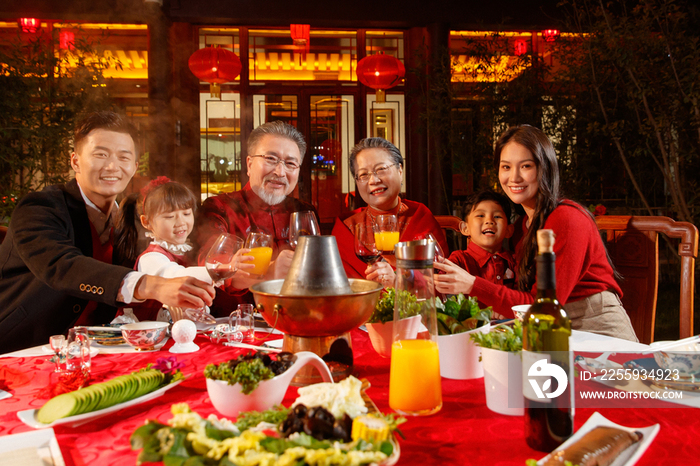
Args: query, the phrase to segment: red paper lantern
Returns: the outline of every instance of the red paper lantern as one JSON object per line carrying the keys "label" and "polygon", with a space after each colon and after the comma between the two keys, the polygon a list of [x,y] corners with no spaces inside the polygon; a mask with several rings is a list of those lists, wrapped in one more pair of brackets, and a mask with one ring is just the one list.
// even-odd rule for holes
{"label": "red paper lantern", "polygon": [[294,45],[302,55],[303,59],[306,59],[306,54],[310,48],[310,24],[290,24],[290,33],[293,40]]}
{"label": "red paper lantern", "polygon": [[229,50],[212,45],[198,50],[191,55],[188,61],[188,65],[193,74],[203,81],[210,83],[210,92],[213,97],[221,98],[220,84],[233,81],[239,76],[242,69],[242,65],[238,56]]}
{"label": "red paper lantern", "polygon": [[548,29],[541,32],[546,42],[552,42],[556,41],[560,34],[560,31],[555,29]]}
{"label": "red paper lantern", "polygon": [[309,41],[310,37],[310,24],[290,24],[290,30],[291,36],[295,45],[307,45]]}
{"label": "red paper lantern", "polygon": [[519,39],[514,42],[514,52],[516,56],[520,56],[526,53],[527,51],[527,43],[524,39]]}
{"label": "red paper lantern", "polygon": [[61,31],[59,37],[59,44],[61,49],[66,49],[73,50],[75,46],[75,36],[73,32],[67,31]]}
{"label": "red paper lantern", "polygon": [[40,20],[36,18],[19,18],[18,22],[22,32],[29,33],[35,33],[38,29],[40,25]]}
{"label": "red paper lantern", "polygon": [[385,55],[382,51],[378,54],[367,56],[358,62],[356,72],[359,81],[363,84],[369,87],[377,90],[377,102],[385,102],[384,90],[392,87],[398,84],[401,79],[405,76],[405,68],[402,62],[396,58],[390,55]]}

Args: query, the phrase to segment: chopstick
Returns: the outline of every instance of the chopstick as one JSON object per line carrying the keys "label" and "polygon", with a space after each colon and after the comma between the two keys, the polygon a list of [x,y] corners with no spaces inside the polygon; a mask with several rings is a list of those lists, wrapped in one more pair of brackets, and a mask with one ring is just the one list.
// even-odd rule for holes
{"label": "chopstick", "polygon": [[234,342],[225,342],[224,345],[227,346],[240,348],[260,350],[270,352],[281,352],[284,350],[275,348],[258,346],[248,344],[244,343]]}
{"label": "chopstick", "polygon": [[700,342],[700,334],[695,336],[689,337],[684,339],[673,342],[670,342],[666,344],[654,347],[647,351],[640,353],[643,354],[649,354],[654,352],[666,350],[674,347],[693,343]]}

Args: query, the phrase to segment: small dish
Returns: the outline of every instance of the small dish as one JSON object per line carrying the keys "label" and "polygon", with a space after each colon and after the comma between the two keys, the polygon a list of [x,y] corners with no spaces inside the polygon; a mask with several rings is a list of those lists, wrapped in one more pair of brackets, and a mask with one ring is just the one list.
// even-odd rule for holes
{"label": "small dish", "polygon": [[160,397],[167,391],[181,383],[184,379],[172,383],[152,392],[124,403],[120,403],[104,409],[87,413],[59,419],[49,424],[45,424],[38,421],[36,417],[37,409],[25,410],[17,413],[18,418],[25,424],[36,429],[41,429],[58,425],[78,426],[86,423],[92,420],[120,410],[135,405]]}
{"label": "small dish", "polygon": [[[676,370],[684,377],[693,377],[700,378],[700,353],[696,344],[692,343],[690,344],[682,345],[666,350],[655,351],[653,355],[656,362],[662,369],[669,370]],[[650,344],[652,350],[672,342],[658,341]]]}
{"label": "small dish", "polygon": [[691,392],[696,392],[700,391],[700,377],[691,377],[679,376],[677,380],[669,380],[669,377],[672,377],[672,372],[667,372],[670,370],[661,368],[657,363],[654,358],[641,358],[628,361],[624,363],[623,367],[629,369],[645,370],[648,373],[661,374],[661,377],[653,379],[649,378],[644,381],[646,384],[663,389],[688,391]]}
{"label": "small dish", "polygon": [[25,432],[17,434],[8,435],[0,437],[0,463],[5,465],[20,464],[27,464],[33,459],[39,458],[42,463],[47,466],[66,466],[53,429],[45,429],[47,430]]}
{"label": "small dish", "polygon": [[[629,447],[620,454],[610,466],[633,466],[643,454],[656,436],[660,428],[660,424],[655,424],[651,426],[638,428],[631,428],[614,423],[603,416],[599,412],[594,412],[575,434],[554,451],[557,451],[567,447],[577,441],[586,433],[598,426],[618,428],[630,432],[641,432],[643,435],[642,439]],[[548,455],[536,462],[541,466]]]}
{"label": "small dish", "polygon": [[624,367],[621,364],[607,359],[601,364],[596,358],[590,358],[577,355],[574,360],[581,368],[591,373],[592,377],[597,377],[606,374],[606,371],[621,369]]}

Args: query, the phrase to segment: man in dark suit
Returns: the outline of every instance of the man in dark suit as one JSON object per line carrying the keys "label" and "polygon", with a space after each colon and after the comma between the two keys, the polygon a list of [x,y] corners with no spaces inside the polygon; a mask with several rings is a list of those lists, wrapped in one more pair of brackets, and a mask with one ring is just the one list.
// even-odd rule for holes
{"label": "man in dark suit", "polygon": [[63,185],[50,186],[39,192],[30,193],[23,197],[13,212],[8,233],[0,248],[0,353],[49,342],[49,335],[65,333],[74,324],[108,323],[114,315],[117,307],[147,299],[154,299],[173,306],[198,308],[212,303],[214,289],[211,285],[191,277],[168,279],[144,274],[112,263],[113,217],[118,209],[116,198],[127,186],[138,166],[133,127],[118,115],[110,112],[100,112],[89,115],[77,127],[74,134],[74,151],[71,155],[71,164],[76,178]]}

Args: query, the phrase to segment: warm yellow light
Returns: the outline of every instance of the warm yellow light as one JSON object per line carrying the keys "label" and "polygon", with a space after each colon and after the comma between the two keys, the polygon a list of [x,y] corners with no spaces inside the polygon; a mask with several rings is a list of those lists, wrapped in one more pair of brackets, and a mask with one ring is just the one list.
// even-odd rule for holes
{"label": "warm yellow light", "polygon": [[215,72],[217,71],[217,67],[212,67],[212,71]]}

